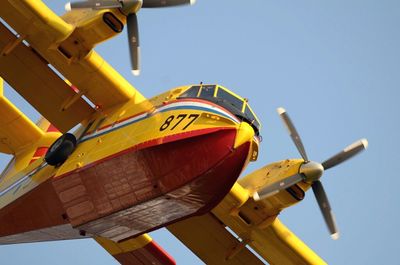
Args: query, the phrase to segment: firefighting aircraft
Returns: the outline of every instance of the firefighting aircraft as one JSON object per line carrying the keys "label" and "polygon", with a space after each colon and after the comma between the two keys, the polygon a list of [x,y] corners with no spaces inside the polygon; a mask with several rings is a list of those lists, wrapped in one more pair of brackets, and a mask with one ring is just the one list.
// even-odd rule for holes
{"label": "firefighting aircraft", "polygon": [[44,117],[35,124],[5,98],[0,88],[0,152],[14,155],[0,177],[0,244],[9,244],[85,238],[93,238],[121,264],[175,264],[174,260],[145,233],[164,226],[207,264],[263,264],[263,259],[272,264],[326,264],[321,259],[276,218],[283,209],[302,200],[311,186],[333,239],[338,237],[338,230],[320,179],[324,171],[350,158],[366,148],[367,140],[358,141],[322,163],[309,160],[298,133],[285,110],[279,107],[279,113],[301,155],[302,159],[288,159],[268,165],[238,180],[240,174],[248,163],[258,158],[261,124],[246,100],[220,85],[189,85],[176,88],[147,100],[92,49],[95,45],[116,35],[127,25],[134,74],[139,74],[139,44],[136,13],[142,8],[166,7],[193,3],[188,0],[136,0],[76,2],[66,5],[70,11],[60,17],[39,0],[2,0],[0,4],[0,75]]}

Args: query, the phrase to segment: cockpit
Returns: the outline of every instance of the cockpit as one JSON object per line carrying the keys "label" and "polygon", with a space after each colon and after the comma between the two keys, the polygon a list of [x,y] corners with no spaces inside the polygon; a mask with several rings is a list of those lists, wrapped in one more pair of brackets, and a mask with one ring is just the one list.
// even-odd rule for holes
{"label": "cockpit", "polygon": [[223,107],[228,110],[237,117],[241,120],[245,121],[250,124],[253,128],[257,136],[259,136],[261,125],[258,119],[254,113],[249,105],[247,100],[235,94],[229,90],[221,86],[215,85],[196,85],[191,87],[179,96],[178,98],[199,98],[207,100],[212,102]]}

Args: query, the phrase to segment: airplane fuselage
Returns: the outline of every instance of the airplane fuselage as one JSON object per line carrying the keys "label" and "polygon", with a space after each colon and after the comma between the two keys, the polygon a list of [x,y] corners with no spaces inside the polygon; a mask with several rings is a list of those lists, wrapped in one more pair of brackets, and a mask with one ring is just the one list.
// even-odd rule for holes
{"label": "airplane fuselage", "polygon": [[78,238],[84,236],[101,236],[120,241],[164,226],[190,216],[205,213],[217,205],[229,191],[243,169],[251,159],[255,159],[258,148],[258,139],[252,126],[225,108],[208,100],[199,98],[178,98],[179,94],[189,87],[182,87],[170,91],[137,105],[129,102],[113,109],[100,111],[74,133],[78,139],[78,144],[76,149],[64,164],[58,167],[48,165],[40,158],[15,176],[6,176],[2,179],[0,221],[0,243],[8,243],[42,233],[55,239]]}

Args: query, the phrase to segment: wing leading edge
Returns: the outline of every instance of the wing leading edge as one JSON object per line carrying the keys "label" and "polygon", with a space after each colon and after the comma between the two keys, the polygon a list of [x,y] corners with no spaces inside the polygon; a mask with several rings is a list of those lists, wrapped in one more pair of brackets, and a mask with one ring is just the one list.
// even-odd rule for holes
{"label": "wing leading edge", "polygon": [[118,243],[105,238],[100,237],[96,237],[95,240],[110,254],[119,262],[123,265],[175,265],[176,263],[174,259],[164,250],[156,243],[152,239],[149,235],[145,234],[140,236]]}
{"label": "wing leading edge", "polygon": [[0,147],[0,152],[8,154],[15,154],[22,149],[37,140],[41,137],[43,133],[40,129],[6,98],[3,96],[2,85],[3,81],[0,77]]}
{"label": "wing leading edge", "polygon": [[243,265],[250,264],[255,265],[264,263],[257,258],[244,244],[231,234],[219,220],[210,213],[202,216],[193,217],[168,226],[167,229],[190,249],[194,253],[207,264],[232,265]]}
{"label": "wing leading edge", "polygon": [[[200,258],[207,264],[263,264],[266,260],[269,264],[290,265],[322,265],[326,264],[321,258],[276,218],[279,212],[272,212],[267,210],[263,205],[264,202],[255,202],[249,195],[249,191],[236,183],[228,194],[219,205],[213,209],[211,213],[203,216],[191,218],[169,226],[168,229],[180,240],[186,245]],[[247,247],[252,248],[259,256],[252,253]]]}
{"label": "wing leading edge", "polygon": [[[90,115],[94,110],[83,99],[83,95],[98,108],[105,109],[133,100],[135,104],[142,102],[145,98],[134,88],[100,56],[93,50],[87,50],[80,42],[85,42],[88,37],[75,34],[77,27],[66,22],[47,7],[41,0],[16,0],[14,1],[0,1],[0,16],[16,33],[10,31],[2,23],[0,35],[1,42],[0,53],[0,75],[46,118],[62,131],[66,131]],[[68,80],[79,89],[79,93],[70,89],[64,78]],[[48,66],[50,63],[63,77],[61,78]],[[69,53],[68,49],[73,49],[73,53]]]}
{"label": "wing leading edge", "polygon": [[[62,131],[67,131],[80,122],[91,115],[94,111],[82,98],[78,98],[69,108],[63,109],[64,102],[76,94],[64,80],[63,80],[50,69],[47,64],[40,56],[27,46],[20,44],[10,54],[0,57],[0,75],[39,112],[58,128]],[[0,23],[0,50],[4,50],[9,43],[17,40],[16,36],[8,29],[4,25]]]}

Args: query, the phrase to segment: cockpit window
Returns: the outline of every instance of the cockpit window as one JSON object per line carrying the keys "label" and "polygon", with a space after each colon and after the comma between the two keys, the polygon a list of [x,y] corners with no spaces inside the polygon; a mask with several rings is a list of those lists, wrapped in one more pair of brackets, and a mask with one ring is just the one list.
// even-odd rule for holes
{"label": "cockpit window", "polygon": [[214,97],[215,87],[214,85],[203,85],[205,86],[201,86],[201,90],[200,97],[203,98],[210,98]]}
{"label": "cockpit window", "polygon": [[192,87],[183,93],[180,97],[185,98],[193,98],[197,97],[200,87],[201,86],[192,86]]}
{"label": "cockpit window", "polygon": [[245,115],[246,117],[252,125],[256,127],[256,128],[260,128],[260,124],[254,114],[252,110],[250,109],[248,105],[246,105],[245,111]]}
{"label": "cockpit window", "polygon": [[217,98],[222,100],[224,103],[228,103],[235,107],[235,108],[241,112],[242,110],[243,102],[244,101],[231,94],[224,89],[220,87],[219,88],[217,94]]}
{"label": "cockpit window", "polygon": [[191,87],[177,98],[198,98],[207,100],[223,107],[228,110],[238,118],[247,122],[254,128],[256,135],[259,135],[259,131],[261,126],[257,118],[254,113],[251,109],[246,100],[236,95],[225,88],[220,86],[212,85],[196,85]]}

